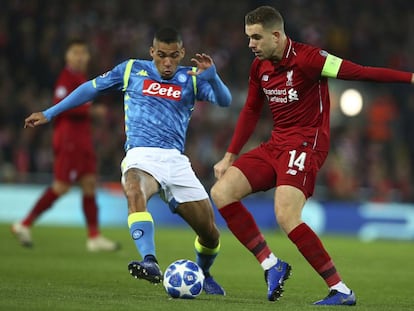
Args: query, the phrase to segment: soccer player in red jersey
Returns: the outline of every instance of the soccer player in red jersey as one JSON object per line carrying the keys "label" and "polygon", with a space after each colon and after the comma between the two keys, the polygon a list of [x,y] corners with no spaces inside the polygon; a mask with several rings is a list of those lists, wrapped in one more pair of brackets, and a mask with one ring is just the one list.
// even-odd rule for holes
{"label": "soccer player in red jersey", "polygon": [[[275,214],[279,225],[314,269],[323,279],[329,288],[329,296],[314,303],[320,305],[356,305],[355,294],[345,285],[332,260],[319,238],[307,224],[302,221],[301,215],[305,202],[313,193],[317,173],[327,157],[329,146],[329,106],[328,78],[389,82],[414,83],[414,74],[390,69],[362,66],[332,55],[322,49],[293,41],[285,34],[283,18],[277,10],[268,6],[261,6],[245,15],[245,31],[249,41],[249,47],[256,56],[251,66],[247,99],[241,112],[229,147],[223,159],[214,166],[215,175],[218,180],[211,190],[212,198],[230,229],[237,238],[257,259],[265,271],[265,277],[268,287],[268,299],[272,301],[277,300],[281,295],[285,281],[290,275],[291,266],[275,256],[268,246],[253,217],[240,201],[249,194],[275,188],[274,201]],[[262,108],[267,101],[273,117],[273,127],[270,139],[256,148],[238,157],[237,156],[251,135],[259,119]]]}
{"label": "soccer player in red jersey", "polygon": [[[69,191],[73,183],[78,182],[83,194],[82,203],[88,231],[87,250],[92,251],[112,251],[118,249],[118,244],[102,236],[99,231],[98,224],[98,212],[95,195],[96,189],[96,157],[92,142],[91,117],[88,103],[63,113],[55,120],[53,138],[54,162],[54,180],[51,186],[47,188],[29,213],[21,222],[15,223],[12,227],[12,231],[17,237],[23,246],[32,246],[32,241],[30,229],[34,222],[44,211],[48,210],[57,199]],[[53,103],[58,103],[80,85],[87,81],[86,73],[90,55],[87,43],[80,39],[74,39],[68,43],[65,55],[65,67],[60,74],[55,85]]]}

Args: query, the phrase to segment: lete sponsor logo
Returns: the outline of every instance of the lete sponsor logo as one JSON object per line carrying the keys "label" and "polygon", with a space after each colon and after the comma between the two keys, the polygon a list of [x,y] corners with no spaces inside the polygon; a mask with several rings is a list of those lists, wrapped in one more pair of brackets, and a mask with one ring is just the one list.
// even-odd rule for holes
{"label": "lete sponsor logo", "polygon": [[143,91],[142,91],[144,95],[153,96],[179,101],[181,98],[181,94],[182,94],[181,90],[181,86],[174,85],[170,84],[166,84],[157,82],[147,79],[148,80],[144,80],[143,87]]}

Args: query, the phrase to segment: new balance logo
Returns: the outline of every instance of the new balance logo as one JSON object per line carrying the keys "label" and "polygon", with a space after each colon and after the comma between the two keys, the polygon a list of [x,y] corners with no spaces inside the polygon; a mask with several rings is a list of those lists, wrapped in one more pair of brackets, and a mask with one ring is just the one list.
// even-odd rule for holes
{"label": "new balance logo", "polygon": [[181,98],[182,90],[181,86],[176,85],[159,83],[151,80],[145,80],[143,84],[143,90],[142,92],[144,95],[153,96],[179,101]]}
{"label": "new balance logo", "polygon": [[293,176],[297,175],[297,170],[293,169],[288,169],[286,172],[286,174],[293,175]]}

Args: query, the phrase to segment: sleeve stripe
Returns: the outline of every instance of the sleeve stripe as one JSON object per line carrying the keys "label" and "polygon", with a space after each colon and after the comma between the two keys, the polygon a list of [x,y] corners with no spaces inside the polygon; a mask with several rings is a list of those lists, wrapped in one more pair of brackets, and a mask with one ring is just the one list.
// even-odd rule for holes
{"label": "sleeve stripe", "polygon": [[97,85],[96,82],[96,78],[92,80],[92,85],[96,90]]}
{"label": "sleeve stripe", "polygon": [[[197,93],[197,89],[196,76],[192,76],[193,86],[194,91],[194,95],[198,94]],[[192,71],[195,72],[197,71],[197,67],[192,67]]]}
{"label": "sleeve stripe", "polygon": [[132,66],[134,60],[132,59],[130,59],[127,64],[125,70],[123,78],[123,82],[124,82],[123,86],[122,91],[125,91],[127,88],[129,80],[130,74],[131,74]]}
{"label": "sleeve stripe", "polygon": [[322,76],[332,78],[336,78],[338,74],[341,64],[343,60],[340,58],[330,54],[328,54],[321,74]]}

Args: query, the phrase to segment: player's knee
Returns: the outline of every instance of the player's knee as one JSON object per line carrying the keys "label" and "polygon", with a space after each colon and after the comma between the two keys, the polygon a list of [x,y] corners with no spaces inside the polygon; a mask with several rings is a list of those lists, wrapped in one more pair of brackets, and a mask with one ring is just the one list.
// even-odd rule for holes
{"label": "player's knee", "polygon": [[95,195],[96,189],[96,178],[93,176],[86,176],[80,180],[80,184],[82,189],[82,192],[87,196],[91,196]]}
{"label": "player's knee", "polygon": [[69,190],[71,186],[70,184],[61,182],[59,181],[55,181],[52,185],[53,192],[59,196],[61,196],[67,193]]}
{"label": "player's knee", "polygon": [[220,208],[227,204],[227,201],[229,201],[228,195],[226,193],[222,183],[218,182],[216,182],[211,189],[210,194],[213,201],[218,208]]}
{"label": "player's knee", "polygon": [[125,187],[125,194],[128,200],[132,199],[141,198],[143,195],[143,193],[139,186],[133,185],[127,185],[129,186]]}
{"label": "player's knee", "polygon": [[288,215],[285,215],[280,213],[276,213],[276,219],[278,224],[282,230],[286,232],[285,228],[287,228],[287,225],[289,221],[289,219]]}
{"label": "player's knee", "polygon": [[289,234],[297,225],[301,223],[301,217],[297,213],[293,212],[294,208],[276,208],[275,212],[277,221],[281,229],[287,234]]}
{"label": "player's knee", "polygon": [[94,196],[96,191],[96,188],[94,184],[90,184],[92,185],[83,185],[82,187],[82,191],[85,196]]}

